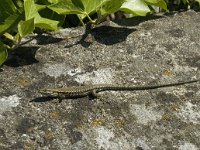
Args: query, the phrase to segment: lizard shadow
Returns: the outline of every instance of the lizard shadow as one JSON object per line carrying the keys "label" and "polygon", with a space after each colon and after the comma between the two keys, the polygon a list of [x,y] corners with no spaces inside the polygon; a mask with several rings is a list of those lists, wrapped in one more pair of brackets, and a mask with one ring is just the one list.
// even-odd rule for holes
{"label": "lizard shadow", "polygon": [[44,102],[51,101],[57,98],[55,97],[45,96],[47,97],[38,97],[31,100],[29,101],[32,102]]}
{"label": "lizard shadow", "polygon": [[35,98],[30,101],[31,102],[41,103],[44,102],[52,101],[56,99],[57,99],[59,103],[63,101],[62,100],[70,99],[75,100],[79,100],[84,98],[90,100],[94,100],[96,97],[92,95],[87,95],[89,96],[69,96],[63,97],[49,96],[44,96]]}

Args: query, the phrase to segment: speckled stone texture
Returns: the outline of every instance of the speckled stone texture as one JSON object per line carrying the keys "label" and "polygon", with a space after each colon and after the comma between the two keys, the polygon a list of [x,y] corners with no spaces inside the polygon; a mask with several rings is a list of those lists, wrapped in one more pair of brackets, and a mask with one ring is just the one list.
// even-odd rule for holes
{"label": "speckled stone texture", "polygon": [[41,88],[51,88],[85,84],[108,83],[127,85],[137,85],[162,84],[195,79],[200,78],[200,13],[190,11],[162,16],[136,18],[120,20],[115,23],[111,22],[99,25],[90,32],[85,32],[84,27],[67,29],[49,34],[37,35],[32,35],[23,41],[31,40],[23,45],[10,54],[8,61],[1,67],[0,78],[0,149],[7,150],[35,149],[40,150],[131,150],[159,150],[163,149],[178,150],[196,150],[200,148],[200,87],[199,83],[195,83],[186,85],[146,91],[120,92],[101,92],[97,99],[89,100],[88,97],[73,99],[65,99],[60,103],[55,99],[44,97],[37,90]]}

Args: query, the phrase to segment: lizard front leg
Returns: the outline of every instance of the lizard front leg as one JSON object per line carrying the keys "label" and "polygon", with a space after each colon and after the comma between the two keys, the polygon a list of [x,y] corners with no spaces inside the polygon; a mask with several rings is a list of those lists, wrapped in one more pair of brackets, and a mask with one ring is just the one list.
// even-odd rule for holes
{"label": "lizard front leg", "polygon": [[98,95],[96,90],[92,90],[91,95],[95,98],[99,97],[98,96]]}
{"label": "lizard front leg", "polygon": [[92,90],[90,94],[88,95],[90,100],[96,98],[100,97],[100,95],[96,93],[98,92],[96,90]]}

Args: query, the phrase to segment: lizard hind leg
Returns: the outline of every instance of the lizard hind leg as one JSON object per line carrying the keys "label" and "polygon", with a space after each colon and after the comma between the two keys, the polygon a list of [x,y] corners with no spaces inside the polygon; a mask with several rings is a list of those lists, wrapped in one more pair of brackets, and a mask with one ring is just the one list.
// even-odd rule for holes
{"label": "lizard hind leg", "polygon": [[97,90],[92,90],[92,93],[91,93],[93,97],[98,97],[98,95],[96,91]]}
{"label": "lizard hind leg", "polygon": [[92,90],[90,94],[89,93],[89,98],[90,100],[93,99],[100,97],[97,93],[97,91],[96,90]]}

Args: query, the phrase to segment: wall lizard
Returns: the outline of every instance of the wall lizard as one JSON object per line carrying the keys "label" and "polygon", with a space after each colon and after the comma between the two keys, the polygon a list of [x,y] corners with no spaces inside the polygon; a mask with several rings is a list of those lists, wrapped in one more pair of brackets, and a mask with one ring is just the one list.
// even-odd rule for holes
{"label": "wall lizard", "polygon": [[166,84],[157,85],[137,86],[128,86],[109,84],[100,84],[92,85],[74,86],[61,88],[43,89],[39,90],[40,93],[50,96],[62,98],[79,97],[90,96],[97,97],[97,93],[103,91],[132,91],[145,90],[162,88],[167,87],[182,85],[196,82],[200,81],[200,80],[193,80],[191,81],[181,82]]}

